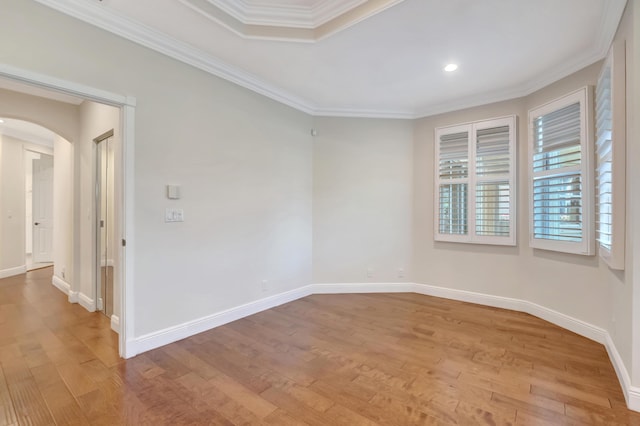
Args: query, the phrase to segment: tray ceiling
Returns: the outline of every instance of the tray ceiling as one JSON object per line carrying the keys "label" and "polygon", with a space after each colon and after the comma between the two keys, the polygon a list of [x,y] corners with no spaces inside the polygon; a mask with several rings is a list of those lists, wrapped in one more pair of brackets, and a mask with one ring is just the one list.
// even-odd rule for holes
{"label": "tray ceiling", "polygon": [[[334,1],[330,0],[126,0],[35,0],[41,3],[310,114],[340,116],[414,118],[524,96],[603,58],[606,54],[627,0],[537,0],[533,1],[473,0]],[[458,71],[445,73],[443,67],[451,62],[459,64]],[[221,17],[222,12],[237,25],[235,29]]]}

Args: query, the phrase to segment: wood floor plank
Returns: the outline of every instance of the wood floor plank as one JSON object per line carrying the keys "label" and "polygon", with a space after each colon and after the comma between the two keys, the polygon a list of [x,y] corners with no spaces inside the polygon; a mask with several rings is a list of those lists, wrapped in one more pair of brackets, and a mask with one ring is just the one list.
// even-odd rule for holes
{"label": "wood floor plank", "polygon": [[14,406],[7,384],[3,371],[0,367],[0,425],[12,425],[17,423],[17,418]]}
{"label": "wood floor plank", "polygon": [[628,411],[615,372],[603,346],[528,314],[414,294],[348,294],[314,295],[270,309],[126,360],[118,358],[117,337],[105,316],[68,303],[67,297],[51,285],[51,268],[0,280],[0,425],[227,425],[334,425],[338,426],[411,425],[640,425],[640,413]]}

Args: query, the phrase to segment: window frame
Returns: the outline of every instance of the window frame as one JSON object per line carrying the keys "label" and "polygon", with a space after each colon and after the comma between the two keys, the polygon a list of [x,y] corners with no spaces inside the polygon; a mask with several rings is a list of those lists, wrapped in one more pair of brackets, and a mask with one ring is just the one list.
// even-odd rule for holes
{"label": "window frame", "polygon": [[[529,132],[528,155],[528,161],[529,244],[532,248],[584,255],[593,255],[595,250],[594,191],[594,176],[593,121],[593,87],[586,86],[563,96],[529,110],[528,119]],[[534,158],[536,139],[534,135],[535,129],[534,119],[553,113],[578,102],[579,102],[580,118],[580,147],[581,157],[579,169],[582,183],[581,196],[582,216],[581,241],[575,242],[547,239],[535,238],[534,195],[534,182],[540,178],[555,176],[560,177],[568,173],[561,168],[553,169],[534,173]]]}
{"label": "window frame", "polygon": [[[517,118],[515,114],[500,117],[435,128],[434,135],[434,237],[435,241],[494,245],[515,246],[517,242]],[[502,182],[506,180],[509,185],[509,236],[485,235],[478,235],[476,227],[477,209],[476,203],[477,195],[476,191],[478,182]],[[477,145],[477,134],[479,130],[494,128],[508,126],[509,130],[509,173],[496,177],[486,177],[478,176],[476,169]],[[467,234],[449,234],[440,232],[440,185],[445,183],[460,184],[467,184],[467,206],[466,210],[467,222]],[[467,178],[441,179],[439,175],[440,169],[440,137],[444,135],[464,132],[468,132],[467,157]]]}
{"label": "window frame", "polygon": [[[603,203],[600,197],[600,180],[596,181],[597,202],[598,214],[596,218],[596,235],[599,255],[611,269],[624,270],[625,266],[626,188],[626,68],[625,61],[626,48],[624,40],[613,44],[606,58],[598,78],[598,89],[602,82],[602,78],[608,70],[609,74],[609,92],[610,126],[609,151],[611,167],[610,181],[611,189],[611,244],[609,248],[601,242],[599,237],[600,213]],[[596,175],[600,175],[601,152],[600,147],[602,141],[597,137],[601,129],[596,129],[595,147],[596,165]],[[600,98],[596,97],[596,111],[601,109],[597,102]]]}

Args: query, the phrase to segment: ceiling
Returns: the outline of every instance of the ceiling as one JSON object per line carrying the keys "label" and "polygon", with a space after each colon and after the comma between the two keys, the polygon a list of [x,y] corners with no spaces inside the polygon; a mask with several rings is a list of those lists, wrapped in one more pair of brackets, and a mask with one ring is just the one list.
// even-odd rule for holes
{"label": "ceiling", "polygon": [[[36,0],[44,4],[313,115],[371,117],[414,118],[526,95],[605,57],[627,0],[343,0]],[[459,69],[452,73],[443,72],[444,66],[451,62],[459,63]]]}
{"label": "ceiling", "polygon": [[54,142],[56,135],[51,131],[34,123],[21,120],[0,117],[0,135],[5,135],[36,144],[53,148]]}

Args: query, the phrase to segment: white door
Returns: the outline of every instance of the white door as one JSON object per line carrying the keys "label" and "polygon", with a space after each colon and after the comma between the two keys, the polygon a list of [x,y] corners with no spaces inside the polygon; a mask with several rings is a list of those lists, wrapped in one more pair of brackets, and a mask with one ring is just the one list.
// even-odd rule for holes
{"label": "white door", "polygon": [[53,192],[53,157],[48,155],[43,154],[40,159],[33,159],[33,190],[32,194],[33,224],[33,263],[49,262],[53,261]]}

